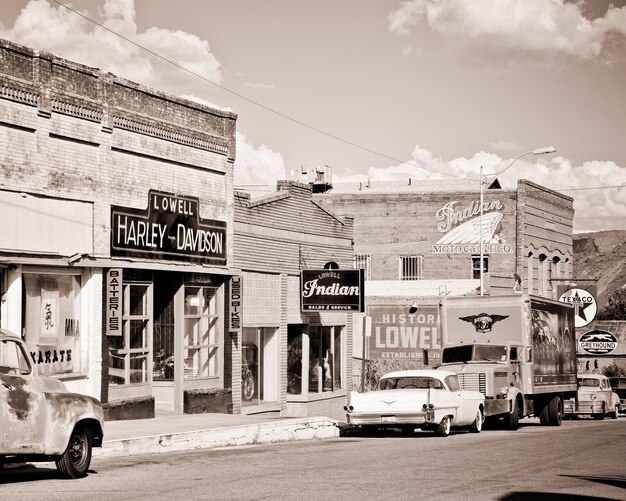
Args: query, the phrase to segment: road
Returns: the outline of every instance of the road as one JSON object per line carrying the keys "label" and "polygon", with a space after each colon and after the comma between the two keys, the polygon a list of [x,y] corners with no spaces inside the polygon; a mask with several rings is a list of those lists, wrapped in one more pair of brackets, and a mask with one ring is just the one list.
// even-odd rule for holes
{"label": "road", "polygon": [[591,420],[565,421],[561,427],[541,427],[536,420],[524,420],[518,431],[485,430],[480,434],[458,433],[442,439],[422,431],[409,438],[393,432],[365,438],[355,434],[327,440],[140,456],[94,461],[87,478],[72,481],[60,479],[52,465],[46,464],[0,473],[0,498],[9,500],[120,500],[141,499],[160,500],[225,499],[248,500],[352,500],[545,500],[626,499],[626,466],[624,461],[626,418],[616,420],[595,421]]}

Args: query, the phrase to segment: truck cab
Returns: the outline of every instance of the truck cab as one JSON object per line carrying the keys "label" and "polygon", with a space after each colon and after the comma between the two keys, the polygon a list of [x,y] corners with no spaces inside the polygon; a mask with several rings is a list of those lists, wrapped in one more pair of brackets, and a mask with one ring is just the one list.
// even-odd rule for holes
{"label": "truck cab", "polygon": [[[493,416],[508,415],[512,412],[511,395],[519,393],[521,365],[519,358],[523,356],[523,347],[507,344],[464,344],[443,347],[441,368],[456,372],[463,388],[481,392],[485,397],[485,414],[489,417]],[[523,406],[523,399],[518,404]]]}
{"label": "truck cab", "polygon": [[578,374],[577,378],[578,382],[578,389],[576,398],[565,401],[565,415],[569,417],[574,416],[588,415],[596,419],[603,420],[607,415],[616,420],[619,414],[620,402],[619,396],[612,390],[610,382],[606,376],[598,374]]}
{"label": "truck cab", "polygon": [[36,367],[28,356],[25,344],[18,336],[8,331],[0,329],[0,462],[11,463],[42,461],[55,461],[58,469],[63,476],[70,478],[83,477],[89,468],[93,447],[101,447],[103,438],[103,411],[99,400],[89,396],[68,392],[64,384],[56,378],[38,375]]}

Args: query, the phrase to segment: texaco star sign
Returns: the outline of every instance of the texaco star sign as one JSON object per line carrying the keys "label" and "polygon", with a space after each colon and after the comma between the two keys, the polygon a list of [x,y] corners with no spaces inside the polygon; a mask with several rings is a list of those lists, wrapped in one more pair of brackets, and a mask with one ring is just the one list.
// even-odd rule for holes
{"label": "texaco star sign", "polygon": [[559,301],[573,305],[575,309],[575,327],[584,327],[593,321],[597,313],[597,303],[593,295],[584,289],[574,288],[567,291],[560,296]]}

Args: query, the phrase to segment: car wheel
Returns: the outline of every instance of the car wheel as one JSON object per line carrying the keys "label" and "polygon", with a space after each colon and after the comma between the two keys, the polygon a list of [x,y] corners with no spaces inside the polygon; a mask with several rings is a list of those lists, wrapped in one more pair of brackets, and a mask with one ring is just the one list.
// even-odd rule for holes
{"label": "car wheel", "polygon": [[436,429],[435,432],[436,435],[442,437],[446,437],[449,435],[451,427],[451,423],[450,418],[449,416],[444,416],[439,424]]}
{"label": "car wheel", "polygon": [[478,409],[477,413],[474,420],[470,426],[469,431],[472,433],[480,433],[482,429],[483,419],[483,413],[481,409]]}
{"label": "car wheel", "polygon": [[514,431],[519,428],[519,416],[520,410],[518,404],[517,399],[515,399],[512,404],[512,409],[510,414],[505,418],[506,425],[508,429]]}
{"label": "car wheel", "polygon": [[617,419],[618,417],[618,413],[619,412],[615,411],[611,413],[610,414],[611,419]]}
{"label": "car wheel", "polygon": [[66,477],[74,479],[82,477],[86,474],[91,462],[92,452],[92,439],[90,431],[85,427],[78,427],[73,430],[66,449],[63,454],[56,462],[57,470]]}

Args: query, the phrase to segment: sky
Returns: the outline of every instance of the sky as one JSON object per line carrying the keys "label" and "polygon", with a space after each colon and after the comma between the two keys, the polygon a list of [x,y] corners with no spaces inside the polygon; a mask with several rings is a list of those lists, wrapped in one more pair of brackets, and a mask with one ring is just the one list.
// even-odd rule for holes
{"label": "sky", "polygon": [[[0,37],[128,78],[172,94],[237,113],[237,158],[235,164],[235,184],[253,189],[275,186],[277,180],[291,178],[303,168],[330,166],[333,183],[374,180],[472,179],[479,188],[480,168],[486,176],[507,169],[498,178],[504,188],[514,188],[518,178],[524,178],[574,197],[574,233],[626,229],[626,0],[257,0],[1,0]],[[550,145],[556,153],[535,156],[529,152]]]}

